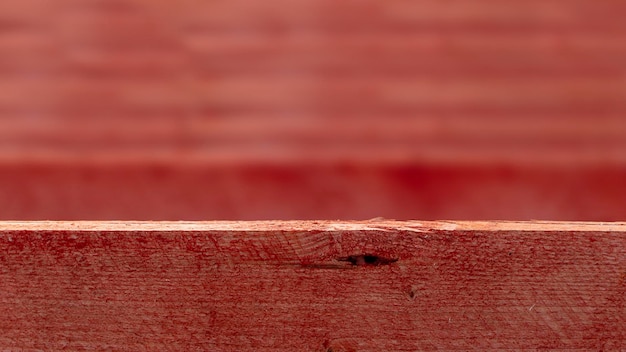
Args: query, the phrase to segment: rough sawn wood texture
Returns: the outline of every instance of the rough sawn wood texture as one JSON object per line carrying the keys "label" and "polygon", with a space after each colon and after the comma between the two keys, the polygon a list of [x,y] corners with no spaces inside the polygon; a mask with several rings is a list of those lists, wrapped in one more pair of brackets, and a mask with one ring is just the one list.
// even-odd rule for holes
{"label": "rough sawn wood texture", "polygon": [[0,350],[19,351],[89,350],[176,351],[400,351],[445,350],[619,351],[626,349],[626,223],[472,222],[399,222],[382,220],[365,222],[149,222],[3,222],[0,230]]}

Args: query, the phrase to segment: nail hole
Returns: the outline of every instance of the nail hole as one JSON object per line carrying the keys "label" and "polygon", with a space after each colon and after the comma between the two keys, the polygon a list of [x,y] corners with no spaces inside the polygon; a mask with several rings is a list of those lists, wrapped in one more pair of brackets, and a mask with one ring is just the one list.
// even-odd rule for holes
{"label": "nail hole", "polygon": [[351,256],[338,258],[337,260],[349,262],[351,264],[357,266],[371,266],[388,265],[397,261],[397,258],[386,258],[370,254],[365,254],[361,255],[353,255]]}
{"label": "nail hole", "polygon": [[416,293],[414,289],[410,289],[408,294],[411,299],[414,299],[416,295]]}

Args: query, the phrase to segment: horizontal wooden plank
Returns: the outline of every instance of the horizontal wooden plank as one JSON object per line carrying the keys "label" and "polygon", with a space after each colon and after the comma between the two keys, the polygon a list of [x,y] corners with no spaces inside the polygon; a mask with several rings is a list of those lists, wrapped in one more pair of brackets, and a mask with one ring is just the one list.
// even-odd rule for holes
{"label": "horizontal wooden plank", "polygon": [[385,232],[404,231],[424,232],[435,231],[454,231],[463,232],[467,231],[548,232],[626,232],[626,222],[585,222],[535,221],[531,222],[509,221],[425,221],[411,220],[399,221],[377,217],[371,219],[359,221],[303,220],[273,221],[111,221],[0,221],[0,231],[53,232],[158,232],[214,232],[218,233],[249,232],[267,233],[284,231],[301,232],[340,231],[381,231]]}
{"label": "horizontal wooden plank", "polygon": [[375,219],[363,222],[299,221],[271,222],[0,222],[0,348],[6,350],[138,350],[302,351],[529,350],[626,350],[626,223],[492,222],[403,222]]}
{"label": "horizontal wooden plank", "polygon": [[77,159],[56,159],[44,158],[38,162],[16,160],[0,164],[0,219],[7,220],[214,220],[365,219],[381,216],[397,219],[446,219],[469,220],[499,219],[520,220],[572,220],[619,221],[624,219],[624,209],[626,168],[592,163],[575,166],[565,163],[494,164],[473,160],[415,164],[399,156],[395,162],[389,155],[380,155],[381,162],[358,161],[331,162],[321,157],[315,161],[305,159],[298,163],[233,161],[226,155],[209,163],[180,156],[181,162],[171,162],[175,154],[162,161],[155,154],[150,162],[139,156],[126,156],[122,162],[117,155],[85,162]]}

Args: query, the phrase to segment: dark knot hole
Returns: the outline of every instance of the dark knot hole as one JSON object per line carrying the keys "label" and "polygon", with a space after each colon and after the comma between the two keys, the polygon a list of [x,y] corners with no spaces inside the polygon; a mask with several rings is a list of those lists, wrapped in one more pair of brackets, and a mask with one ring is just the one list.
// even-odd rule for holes
{"label": "dark knot hole", "polygon": [[371,254],[364,254],[360,255],[353,255],[339,258],[336,260],[348,262],[353,265],[358,266],[371,266],[388,265],[397,261],[397,258],[387,258]]}

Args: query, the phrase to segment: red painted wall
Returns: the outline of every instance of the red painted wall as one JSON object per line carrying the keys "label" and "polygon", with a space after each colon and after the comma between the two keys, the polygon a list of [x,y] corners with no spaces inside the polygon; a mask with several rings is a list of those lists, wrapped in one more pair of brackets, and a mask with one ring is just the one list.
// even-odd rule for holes
{"label": "red painted wall", "polygon": [[626,98],[623,80],[626,69],[624,5],[617,1],[474,0],[360,1],[301,0],[161,1],[150,0],[82,1],[7,0],[0,8],[0,219],[185,219],[398,218],[623,220],[626,195]]}

